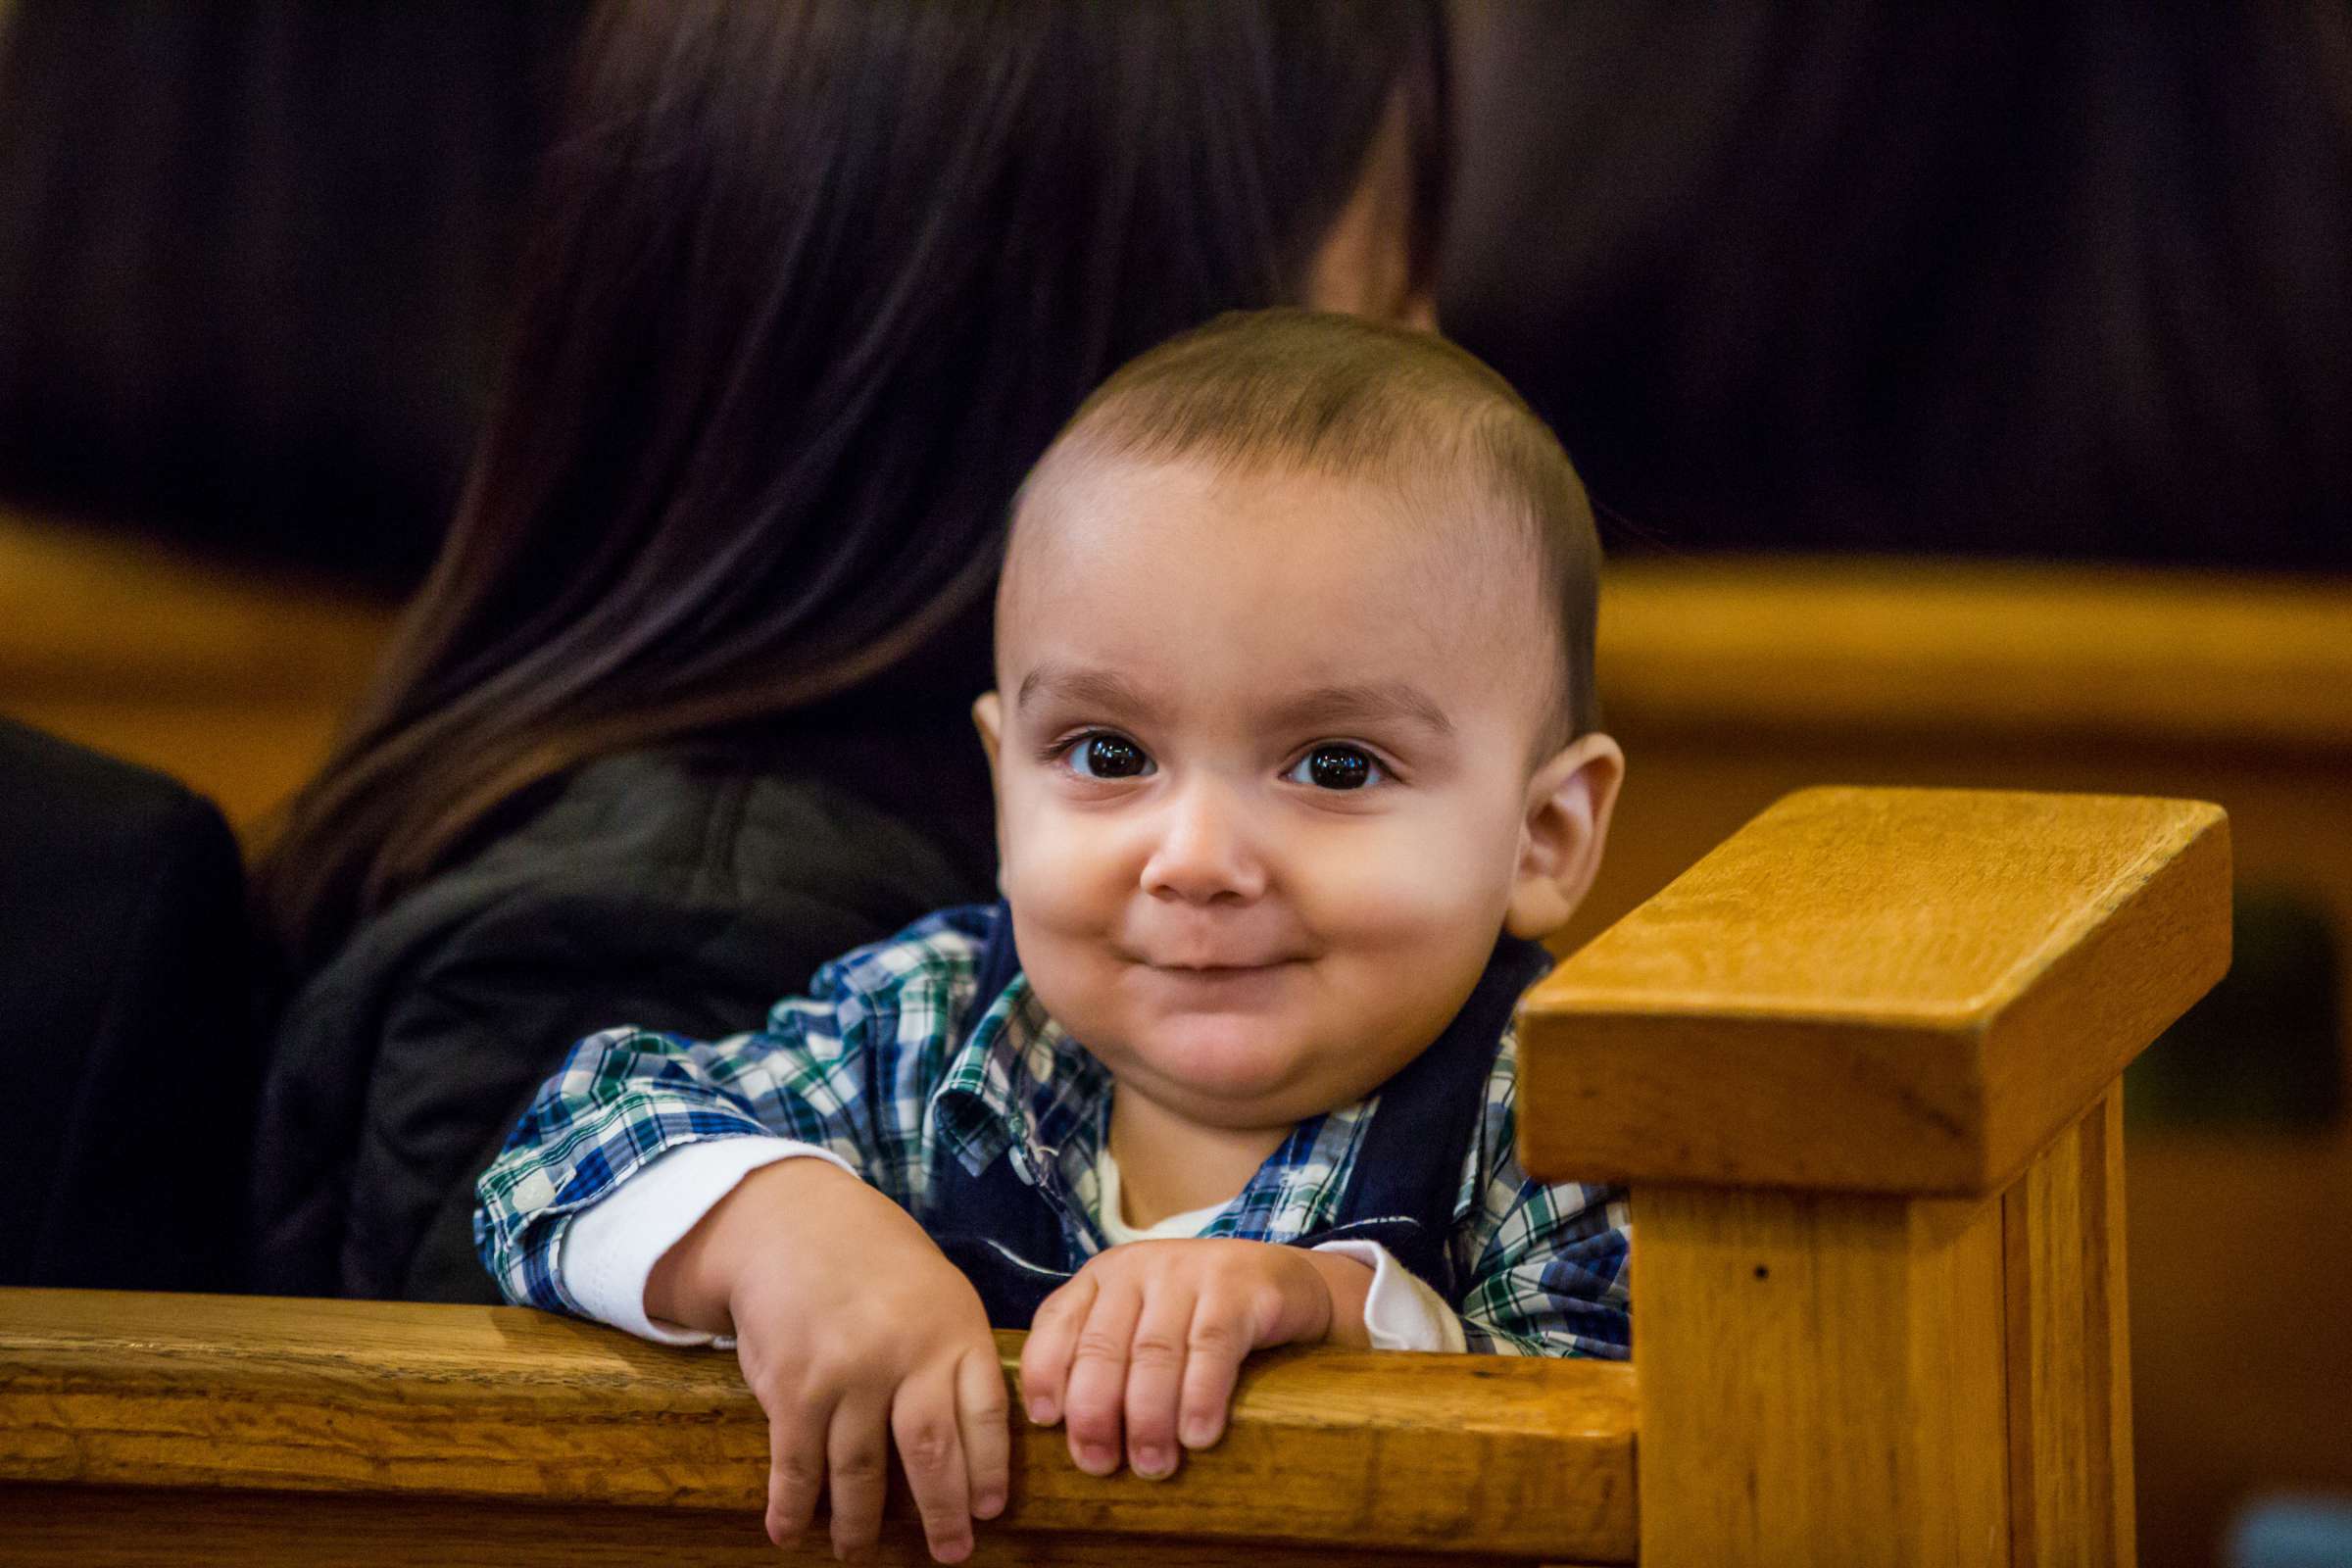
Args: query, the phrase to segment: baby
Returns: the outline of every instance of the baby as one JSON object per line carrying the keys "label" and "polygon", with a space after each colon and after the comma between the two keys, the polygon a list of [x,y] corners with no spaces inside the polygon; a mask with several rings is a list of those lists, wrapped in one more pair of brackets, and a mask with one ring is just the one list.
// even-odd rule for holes
{"label": "baby", "polygon": [[957,1561],[1006,1498],[1008,1412],[989,1325],[1029,1328],[1019,1386],[1032,1422],[1063,1421],[1079,1467],[1158,1477],[1220,1436],[1242,1358],[1275,1343],[1622,1356],[1628,1352],[1625,1205],[1613,1190],[1532,1183],[1515,1157],[1513,1006],[1595,872],[1623,764],[1617,746],[1591,727],[1596,546],[1585,494],[1559,445],[1498,376],[1437,337],[1289,310],[1223,318],[1128,365],[1085,404],[1017,498],[997,608],[996,685],[974,711],[995,773],[1004,905],[947,911],[829,965],[757,1033],[709,1045],[620,1028],[584,1041],[543,1090],[481,1184],[476,1238],[508,1296],[684,1344],[729,1335],[771,1422],[770,1536],[797,1537],[829,1490],[836,1550],[871,1544],[895,1443],[935,1557]]}

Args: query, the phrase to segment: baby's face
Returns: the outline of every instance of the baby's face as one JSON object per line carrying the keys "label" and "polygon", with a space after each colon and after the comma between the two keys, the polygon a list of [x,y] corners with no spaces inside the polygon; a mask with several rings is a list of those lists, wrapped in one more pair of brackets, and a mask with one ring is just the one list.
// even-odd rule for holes
{"label": "baby's face", "polygon": [[1047,1009],[1109,1067],[1120,1084],[1200,1125],[1269,1128],[1361,1098],[1431,1042],[1467,998],[1514,903],[1530,855],[1531,791],[1548,788],[1537,754],[1553,709],[1555,643],[1535,584],[1535,554],[1506,522],[1408,515],[1393,490],[1310,473],[1222,472],[1203,465],[1073,462],[1029,502],[999,607],[998,693],[982,701],[983,731],[994,729],[1004,883],[1026,974]]}

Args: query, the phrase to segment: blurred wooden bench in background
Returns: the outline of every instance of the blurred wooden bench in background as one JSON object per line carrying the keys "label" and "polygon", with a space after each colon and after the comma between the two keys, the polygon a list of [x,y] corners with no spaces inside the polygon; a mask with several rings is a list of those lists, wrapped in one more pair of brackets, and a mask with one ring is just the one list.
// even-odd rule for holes
{"label": "blurred wooden bench in background", "polygon": [[[1539,1174],[1628,1180],[1637,1235],[1635,1365],[1290,1351],[1252,1360],[1227,1440],[1163,1484],[1077,1475],[1056,1433],[1020,1433],[1011,1511],[980,1536],[979,1562],[1651,1562],[1680,1564],[2131,1562],[2133,1546],[2118,1074],[2139,1049],[2214,981],[2229,957],[2229,827],[2214,807],[2165,800],[1824,788],[1780,803],[1538,987],[1524,1006],[1523,1151]],[[482,1564],[775,1560],[759,1528],[766,1454],[761,1417],[725,1356],[647,1348],[603,1330],[511,1309],[0,1291],[0,1558],[13,1563],[242,1561]],[[923,1560],[902,1506],[885,1560]]]}
{"label": "blurred wooden bench in background", "polygon": [[239,832],[249,832],[319,765],[343,710],[364,687],[392,616],[383,606],[305,580],[246,572],[183,559],[154,544],[31,521],[0,511],[0,711],[72,741],[171,773],[216,801]]}
{"label": "blurred wooden bench in background", "polygon": [[[1815,781],[2143,793],[2212,800],[2229,809],[2241,891],[2283,892],[2324,922],[2333,947],[2334,1016],[2309,1020],[2332,1044],[2335,1098],[2303,1126],[2135,1124],[2131,1147],[2132,1296],[2143,1557],[2150,1563],[2212,1563],[2224,1517],[2250,1489],[2294,1484],[2352,1491],[2352,1335],[2340,1331],[2352,1273],[2352,1129],[2341,1112],[2352,1041],[2352,584],[2142,570],[1849,561],[1716,560],[1616,564],[1603,593],[1598,673],[1607,726],[1626,742],[1630,778],[1599,882],[1570,940],[1580,941],[1626,911],[1771,799]],[[2250,1076],[2278,1040],[2250,1037],[2236,1048]]]}

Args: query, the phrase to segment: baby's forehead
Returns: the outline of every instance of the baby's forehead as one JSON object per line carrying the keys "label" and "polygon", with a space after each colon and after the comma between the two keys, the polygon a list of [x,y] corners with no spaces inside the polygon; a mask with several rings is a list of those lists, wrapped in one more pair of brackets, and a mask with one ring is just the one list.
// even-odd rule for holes
{"label": "baby's forehead", "polygon": [[1141,456],[1115,451],[1058,452],[1022,491],[997,613],[1000,648],[1031,645],[1084,613],[1104,588],[1126,587],[1157,550],[1178,550],[1206,570],[1161,569],[1152,573],[1150,598],[1173,624],[1200,599],[1246,600],[1266,615],[1290,614],[1348,628],[1333,649],[1338,662],[1352,646],[1373,657],[1415,628],[1431,633],[1418,646],[1458,655],[1471,650],[1489,673],[1551,694],[1560,652],[1556,624],[1542,587],[1542,551],[1524,512],[1439,464],[1338,474],[1294,464],[1221,462],[1190,455]]}
{"label": "baby's forehead", "polygon": [[1307,530],[1344,527],[1348,549],[1367,558],[1385,558],[1414,564],[1424,597],[1465,603],[1514,601],[1538,585],[1544,553],[1525,510],[1457,463],[1406,453],[1391,464],[1341,470],[1278,459],[1235,460],[1200,453],[1139,454],[1112,448],[1064,443],[1040,465],[1016,501],[1005,568],[1007,580],[1049,560],[1056,576],[1111,564],[1106,547],[1136,530],[1164,526],[1172,515],[1213,528],[1215,548],[1232,553],[1237,575],[1277,568],[1298,556],[1298,535]]}

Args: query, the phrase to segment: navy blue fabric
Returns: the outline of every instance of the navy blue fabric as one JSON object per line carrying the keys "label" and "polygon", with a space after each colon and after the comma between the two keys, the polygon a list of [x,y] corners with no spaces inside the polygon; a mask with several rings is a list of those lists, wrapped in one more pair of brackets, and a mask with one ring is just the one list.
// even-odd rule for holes
{"label": "navy blue fabric", "polygon": [[[1520,996],[1552,961],[1541,947],[1505,935],[1499,942],[1471,996],[1440,1038],[1383,1085],[1333,1224],[1297,1242],[1301,1248],[1341,1239],[1376,1242],[1456,1307],[1462,1296],[1447,1242],[1453,1227],[1463,1168],[1480,1120],[1496,1051]],[[1050,1160],[1041,1162],[1039,1187],[1021,1178],[1009,1150],[975,1174],[947,1159],[931,1203],[933,1239],[972,1281],[997,1328],[1028,1329],[1037,1307],[1084,1262],[1069,1243],[1076,1217]],[[994,929],[981,956],[976,995],[957,1042],[959,1048],[1021,969],[1009,914],[1000,903]]]}

